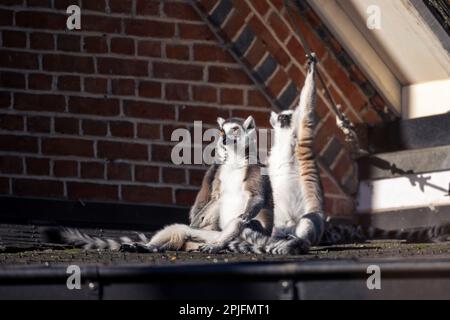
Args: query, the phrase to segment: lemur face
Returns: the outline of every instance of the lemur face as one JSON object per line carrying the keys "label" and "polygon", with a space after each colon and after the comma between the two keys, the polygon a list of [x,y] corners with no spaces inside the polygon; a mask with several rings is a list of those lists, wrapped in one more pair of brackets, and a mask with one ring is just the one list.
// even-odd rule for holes
{"label": "lemur face", "polygon": [[249,143],[251,134],[255,132],[255,122],[252,116],[250,116],[246,119],[236,118],[230,118],[226,120],[220,117],[217,120],[219,125],[220,133],[222,138],[222,142],[225,146],[232,145],[243,145],[247,146]]}
{"label": "lemur face", "polygon": [[294,112],[291,110],[284,110],[286,111],[282,111],[279,113],[271,112],[270,122],[272,126],[275,130],[278,129],[291,129],[292,127],[292,120]]}

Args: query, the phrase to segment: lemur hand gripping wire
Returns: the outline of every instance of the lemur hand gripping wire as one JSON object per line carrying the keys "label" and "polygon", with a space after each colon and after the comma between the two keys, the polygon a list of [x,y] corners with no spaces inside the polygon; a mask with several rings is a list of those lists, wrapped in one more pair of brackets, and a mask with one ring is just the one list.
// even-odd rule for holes
{"label": "lemur hand gripping wire", "polygon": [[[345,136],[345,141],[347,142],[352,158],[356,159],[365,156],[369,154],[366,150],[362,149],[360,143],[357,133],[353,124],[341,110],[341,106],[335,102],[318,69],[316,69],[317,76],[325,92],[324,91],[326,97],[330,103],[332,112],[335,114],[337,126],[341,129]],[[285,0],[285,6],[292,24],[299,39],[306,53],[306,56],[308,60],[308,65],[314,62],[318,64],[318,60],[316,54],[310,50],[305,38],[295,20],[291,11],[291,6],[292,0]],[[293,4],[298,10],[300,17],[304,18],[303,14],[299,8]]]}

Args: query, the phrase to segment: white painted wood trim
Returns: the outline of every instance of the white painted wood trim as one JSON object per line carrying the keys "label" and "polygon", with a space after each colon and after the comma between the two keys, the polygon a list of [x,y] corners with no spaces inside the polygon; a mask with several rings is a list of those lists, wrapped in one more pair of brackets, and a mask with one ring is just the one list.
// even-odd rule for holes
{"label": "white painted wood trim", "polygon": [[387,102],[393,111],[399,115],[401,114],[401,84],[395,76],[389,69],[363,35],[354,24],[352,20],[339,5],[336,0],[307,0],[310,5],[348,53],[365,74],[379,92]]}
{"label": "white painted wood trim", "polygon": [[395,209],[402,209],[428,206],[432,208],[438,205],[450,204],[450,196],[448,195],[450,180],[450,170],[445,171],[407,175],[400,177],[377,180],[365,180],[360,182],[357,200],[357,211],[360,213],[367,213],[387,211]]}

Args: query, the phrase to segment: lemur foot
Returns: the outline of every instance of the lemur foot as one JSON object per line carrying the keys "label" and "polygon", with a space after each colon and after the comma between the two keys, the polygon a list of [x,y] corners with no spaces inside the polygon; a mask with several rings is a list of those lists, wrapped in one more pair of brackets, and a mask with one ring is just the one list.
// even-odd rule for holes
{"label": "lemur foot", "polygon": [[128,252],[147,253],[151,253],[162,252],[162,250],[161,250],[156,247],[151,245],[147,245],[139,243],[125,243],[121,245],[120,250],[122,252]]}
{"label": "lemur foot", "polygon": [[224,249],[223,246],[216,245],[212,244],[207,244],[203,245],[200,245],[198,249],[200,252],[213,254],[218,253]]}

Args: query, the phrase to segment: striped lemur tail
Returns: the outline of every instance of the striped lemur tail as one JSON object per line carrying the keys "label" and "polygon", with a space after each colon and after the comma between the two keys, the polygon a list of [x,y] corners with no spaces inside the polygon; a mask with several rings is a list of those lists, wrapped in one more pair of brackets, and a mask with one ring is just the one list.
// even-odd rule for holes
{"label": "striped lemur tail", "polygon": [[[373,227],[364,227],[360,225],[352,224],[337,224],[326,222],[323,235],[319,244],[324,246],[340,244],[362,243],[368,240],[405,240],[412,243],[417,243],[436,242],[444,240],[450,235],[450,223],[445,223],[441,225],[391,230],[385,230]],[[229,244],[228,250],[237,253],[250,253],[263,254],[261,253],[276,254],[285,253],[287,248],[288,254],[298,254],[303,252],[301,247],[302,243],[298,238],[291,237],[280,239],[276,239],[253,232],[248,228],[242,234],[240,239],[236,240]]]}
{"label": "striped lemur tail", "polygon": [[42,235],[45,240],[50,243],[63,244],[71,245],[77,247],[82,248],[86,250],[91,249],[103,249],[107,250],[118,251],[127,246],[132,246],[137,252],[141,248],[145,248],[145,244],[150,242],[144,234],[140,233],[137,234],[138,240],[134,241],[127,237],[122,237],[118,240],[109,238],[100,238],[91,236],[76,229],[68,228],[47,228],[42,231]]}

